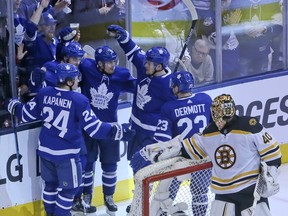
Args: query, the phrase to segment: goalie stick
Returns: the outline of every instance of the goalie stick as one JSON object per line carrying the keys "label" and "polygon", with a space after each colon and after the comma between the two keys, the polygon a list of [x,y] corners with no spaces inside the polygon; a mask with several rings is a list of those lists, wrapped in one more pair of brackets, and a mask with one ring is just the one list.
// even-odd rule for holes
{"label": "goalie stick", "polygon": [[181,1],[185,4],[189,11],[191,15],[192,21],[191,27],[190,28],[186,39],[181,52],[179,57],[179,61],[177,61],[176,65],[174,69],[174,71],[175,73],[178,69],[180,62],[178,62],[182,60],[182,59],[184,55],[186,49],[194,31],[195,26],[198,19],[198,15],[194,5],[193,4],[191,0],[183,0]]}
{"label": "goalie stick", "polygon": [[[251,216],[254,216],[255,214],[256,207],[257,203],[261,198],[261,195],[260,194],[263,189],[265,182],[263,178],[263,176],[260,170],[260,172],[258,176],[257,180],[253,194],[254,198],[253,204],[251,210],[252,208]],[[262,163],[261,166],[263,166]]]}

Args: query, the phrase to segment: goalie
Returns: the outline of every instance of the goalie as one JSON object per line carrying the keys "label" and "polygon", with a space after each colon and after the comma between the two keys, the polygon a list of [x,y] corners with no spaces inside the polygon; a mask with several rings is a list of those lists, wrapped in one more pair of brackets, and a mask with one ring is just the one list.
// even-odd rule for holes
{"label": "goalie", "polygon": [[[196,134],[189,138],[185,139],[181,142],[179,136],[169,141],[149,145],[134,154],[130,163],[134,173],[151,162],[152,163],[181,155],[184,157],[194,159],[202,159],[209,156],[213,164],[211,183],[211,189],[215,194],[215,199],[212,204],[210,215],[215,216],[227,215],[228,216],[244,216],[248,215],[263,216],[270,216],[268,197],[276,194],[279,190],[279,184],[277,180],[278,172],[278,168],[281,164],[281,153],[278,143],[275,139],[254,117],[240,116],[236,115],[235,103],[230,94],[223,94],[216,97],[213,101],[210,109],[213,121],[205,129],[202,134]],[[256,189],[255,188],[257,180],[262,180]],[[253,204],[258,197],[260,198],[255,207]]]}

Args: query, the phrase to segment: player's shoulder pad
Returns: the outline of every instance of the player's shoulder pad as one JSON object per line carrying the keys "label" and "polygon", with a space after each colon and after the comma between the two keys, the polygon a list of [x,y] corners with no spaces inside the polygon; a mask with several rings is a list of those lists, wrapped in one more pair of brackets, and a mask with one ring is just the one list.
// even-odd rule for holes
{"label": "player's shoulder pad", "polygon": [[256,117],[242,116],[237,118],[239,119],[238,120],[235,124],[235,129],[236,129],[252,133],[256,133],[260,132],[263,128],[262,124],[260,123]]}
{"label": "player's shoulder pad", "polygon": [[207,101],[211,101],[212,104],[212,98],[210,97],[211,96],[205,93],[201,92],[200,93],[196,93],[194,97],[196,97],[203,100],[205,99]]}
{"label": "player's shoulder pad", "polygon": [[207,126],[206,126],[202,132],[203,136],[204,135],[217,132],[218,133],[220,133],[214,121],[211,120],[211,122],[209,122]]}
{"label": "player's shoulder pad", "polygon": [[96,61],[93,59],[87,58],[83,58],[80,63],[78,67],[81,72],[82,69],[86,69],[92,67],[96,67]]}

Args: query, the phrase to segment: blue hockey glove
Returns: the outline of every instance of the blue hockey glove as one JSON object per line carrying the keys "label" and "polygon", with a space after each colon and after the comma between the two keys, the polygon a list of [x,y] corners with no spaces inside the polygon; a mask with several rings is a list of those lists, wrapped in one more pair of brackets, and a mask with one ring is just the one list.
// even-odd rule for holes
{"label": "blue hockey glove", "polygon": [[145,147],[138,151],[132,156],[132,157],[130,161],[130,165],[133,171],[134,175],[138,172],[137,171],[151,164],[151,162],[147,156]]}
{"label": "blue hockey glove", "polygon": [[130,125],[129,123],[125,123],[120,125],[119,124],[115,124],[113,125],[114,129],[114,139],[117,140],[127,141],[132,140],[135,135],[135,130],[130,129]]}
{"label": "blue hockey glove", "polygon": [[18,107],[16,106],[22,103],[18,100],[20,99],[14,98],[10,98],[12,99],[7,99],[5,102],[5,106],[7,110],[10,114],[14,115],[16,107]]}
{"label": "blue hockey glove", "polygon": [[107,31],[109,36],[116,38],[120,43],[127,43],[129,39],[129,33],[124,29],[120,26],[116,25],[110,25],[109,27],[108,25]]}
{"label": "blue hockey glove", "polygon": [[131,129],[131,124],[129,123],[124,123],[120,126],[122,126],[123,132],[123,136],[121,140],[124,141],[129,141],[133,139],[135,135],[135,130],[133,129]]}
{"label": "blue hockey glove", "polygon": [[45,71],[38,67],[37,67],[31,72],[30,76],[30,80],[29,81],[32,86],[37,87],[41,87],[44,81],[45,77]]}
{"label": "blue hockey glove", "polygon": [[65,27],[61,29],[59,33],[59,39],[60,43],[64,43],[72,41],[76,36],[77,34],[77,30],[74,30],[70,27]]}

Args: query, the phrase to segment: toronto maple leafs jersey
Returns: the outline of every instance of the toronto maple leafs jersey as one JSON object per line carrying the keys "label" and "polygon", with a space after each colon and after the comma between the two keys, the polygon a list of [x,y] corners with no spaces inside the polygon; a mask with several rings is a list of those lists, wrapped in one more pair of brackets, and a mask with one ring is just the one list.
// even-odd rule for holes
{"label": "toronto maple leafs jersey", "polygon": [[16,109],[16,116],[23,122],[27,122],[37,120],[43,120],[43,125],[39,137],[38,154],[42,157],[46,158],[49,160],[61,160],[65,158],[79,158],[80,146],[84,144],[84,140],[82,134],[82,129],[84,129],[89,136],[99,139],[113,139],[114,135],[114,131],[112,125],[107,123],[101,122],[96,116],[90,107],[88,99],[83,95],[77,92],[62,89],[55,87],[45,87],[47,88],[42,88],[36,96],[26,104],[18,105]]}
{"label": "toronto maple leafs jersey", "polygon": [[129,60],[133,63],[136,68],[137,72],[137,92],[134,96],[131,118],[132,122],[132,127],[138,131],[141,131],[142,135],[145,134],[151,139],[155,133],[158,121],[160,117],[161,107],[165,102],[176,99],[171,90],[169,86],[170,80],[172,73],[170,69],[166,67],[166,74],[159,76],[146,76],[146,70],[144,66],[146,60],[144,51],[130,39],[127,43],[120,44]]}
{"label": "toronto maple leafs jersey", "polygon": [[210,158],[213,164],[211,188],[214,193],[221,194],[235,193],[256,183],[259,172],[260,160],[265,162],[269,165],[280,166],[281,162],[281,152],[277,140],[260,124],[256,118],[250,117],[241,117],[235,116],[231,122],[223,128],[220,133],[214,122],[210,123],[203,132],[203,134],[196,134],[189,138],[185,139],[182,143],[184,149],[182,150],[183,154],[194,159],[201,159],[207,156]]}
{"label": "toronto maple leafs jersey", "polygon": [[136,89],[136,79],[130,75],[129,69],[122,67],[116,66],[114,73],[110,75],[104,73],[100,71],[96,66],[96,61],[88,58],[82,60],[79,66],[79,69],[82,75],[81,89],[81,93],[88,97],[91,107],[94,112],[101,121],[110,122],[118,122],[117,114],[118,100],[121,93],[127,92],[134,93]]}
{"label": "toronto maple leafs jersey", "polygon": [[22,66],[26,69],[28,74],[30,74],[33,69],[37,67],[42,67],[46,62],[55,60],[56,58],[56,47],[58,43],[58,41],[56,37],[53,38],[50,42],[46,42],[45,37],[41,32],[38,32],[36,39],[33,41],[25,41],[25,47],[28,51],[21,62]]}
{"label": "toronto maple leafs jersey", "polygon": [[14,13],[14,17],[15,35],[15,43],[18,45],[22,43],[24,39],[28,41],[33,41],[36,39],[37,33],[37,25],[32,22],[21,17],[16,13],[15,15]]}
{"label": "toronto maple leafs jersey", "polygon": [[180,134],[182,139],[189,137],[196,133],[203,131],[210,121],[210,108],[212,101],[211,97],[204,93],[199,93],[188,97],[179,99],[167,102],[162,106],[161,113],[161,118],[158,123],[154,138],[158,142],[163,141],[167,141],[171,139]]}

